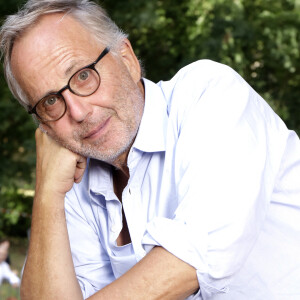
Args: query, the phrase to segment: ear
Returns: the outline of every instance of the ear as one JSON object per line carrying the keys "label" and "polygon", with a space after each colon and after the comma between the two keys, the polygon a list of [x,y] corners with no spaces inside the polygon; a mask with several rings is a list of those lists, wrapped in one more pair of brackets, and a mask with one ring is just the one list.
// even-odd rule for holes
{"label": "ear", "polygon": [[124,39],[120,48],[120,55],[124,64],[125,64],[134,81],[134,82],[138,83],[140,81],[141,77],[141,69],[140,64],[133,50],[130,42],[128,39]]}

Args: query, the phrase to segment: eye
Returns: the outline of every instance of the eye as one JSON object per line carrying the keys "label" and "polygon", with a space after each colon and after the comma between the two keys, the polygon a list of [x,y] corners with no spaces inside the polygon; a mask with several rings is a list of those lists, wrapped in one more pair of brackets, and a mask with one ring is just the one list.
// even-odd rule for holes
{"label": "eye", "polygon": [[82,71],[78,73],[77,78],[79,81],[85,81],[89,78],[90,72],[89,70],[82,70]]}
{"label": "eye", "polygon": [[53,106],[58,100],[56,96],[52,96],[48,97],[46,100],[45,98],[44,105],[47,106]]}

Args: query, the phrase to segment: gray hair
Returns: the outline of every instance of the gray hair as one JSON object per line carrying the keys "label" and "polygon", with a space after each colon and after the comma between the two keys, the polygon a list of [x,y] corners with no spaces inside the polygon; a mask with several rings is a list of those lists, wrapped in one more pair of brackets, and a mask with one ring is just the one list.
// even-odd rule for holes
{"label": "gray hair", "polygon": [[9,88],[16,99],[25,107],[27,107],[29,103],[28,98],[18,83],[13,74],[11,66],[11,55],[13,46],[15,41],[22,36],[26,30],[35,25],[41,16],[54,13],[62,13],[70,15],[84,26],[87,30],[95,35],[95,39],[104,45],[108,45],[113,53],[117,53],[118,48],[127,36],[109,17],[106,13],[105,10],[95,3],[87,0],[29,0],[19,12],[14,15],[8,16],[1,28],[0,35],[0,41],[1,53],[4,58],[4,72]]}

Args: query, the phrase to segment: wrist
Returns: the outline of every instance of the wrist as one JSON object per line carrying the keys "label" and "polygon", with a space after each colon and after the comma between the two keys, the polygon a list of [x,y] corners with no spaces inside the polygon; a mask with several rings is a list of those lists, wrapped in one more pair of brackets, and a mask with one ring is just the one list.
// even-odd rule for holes
{"label": "wrist", "polygon": [[39,203],[46,204],[50,207],[64,208],[64,200],[66,193],[66,192],[55,189],[51,186],[43,184],[44,185],[37,185],[35,191],[34,203]]}

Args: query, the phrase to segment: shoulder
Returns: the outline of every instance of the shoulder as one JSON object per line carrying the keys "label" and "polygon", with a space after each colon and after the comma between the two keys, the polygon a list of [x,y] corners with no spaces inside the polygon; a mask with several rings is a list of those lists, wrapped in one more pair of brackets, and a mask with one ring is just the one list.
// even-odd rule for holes
{"label": "shoulder", "polygon": [[179,130],[185,121],[192,118],[203,124],[207,127],[207,125],[221,124],[239,118],[245,111],[246,107],[249,107],[249,101],[256,107],[256,102],[263,101],[260,97],[238,73],[228,66],[209,60],[200,60],[184,67],[169,81],[162,81],[158,83],[164,94],[168,107],[169,118],[176,122],[176,126]]}
{"label": "shoulder", "polygon": [[189,65],[183,68],[169,81],[159,83],[159,84],[165,95],[168,106],[169,121],[173,131],[178,136],[185,132],[187,136],[191,136],[191,133],[195,133],[199,138],[205,136],[216,137],[221,135],[226,136],[235,132],[243,132],[244,135],[248,134],[250,139],[258,140],[258,136],[263,141],[267,138],[263,133],[274,136],[277,140],[278,135],[286,137],[287,131],[286,126],[266,102],[238,73],[228,66],[208,60],[200,60]]}
{"label": "shoulder", "polygon": [[233,81],[239,81],[244,84],[244,81],[238,73],[228,66],[226,65],[209,60],[200,60],[186,66],[179,70],[171,80],[167,81],[161,81],[158,83],[161,88],[166,90],[175,89],[184,89],[186,92],[189,87],[192,90],[204,90],[212,84],[229,84]]}
{"label": "shoulder", "polygon": [[190,76],[189,80],[190,78],[191,80],[194,76],[194,79],[201,78],[212,78],[230,74],[237,74],[232,68],[226,65],[207,59],[201,59],[203,60],[199,60],[187,65],[179,70],[175,76],[176,77],[177,76],[183,79],[187,76]]}
{"label": "shoulder", "polygon": [[175,76],[170,81],[162,81],[158,83],[164,94],[168,105],[169,111],[173,110],[188,111],[196,106],[203,105],[202,109],[206,109],[225,106],[227,108],[233,105],[236,106],[244,106],[249,99],[249,94],[255,98],[258,96],[245,80],[235,71],[233,69],[226,65],[209,60],[199,60],[179,70]]}

